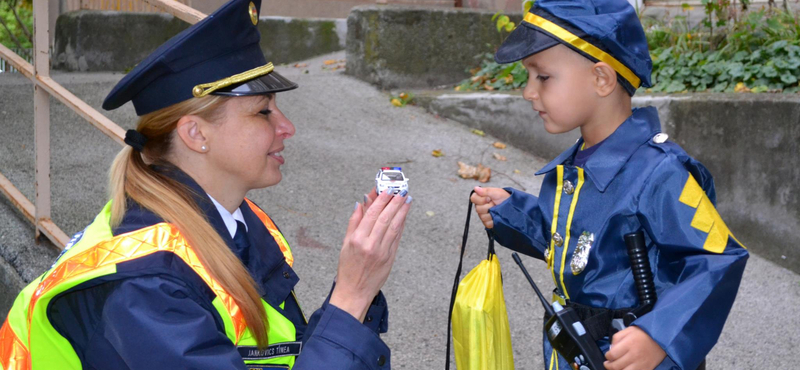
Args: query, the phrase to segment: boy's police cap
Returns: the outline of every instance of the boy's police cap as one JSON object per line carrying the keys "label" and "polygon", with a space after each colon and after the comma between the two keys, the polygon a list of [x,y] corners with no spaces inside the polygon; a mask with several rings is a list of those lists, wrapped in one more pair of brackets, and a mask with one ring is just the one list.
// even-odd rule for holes
{"label": "boy's police cap", "polygon": [[107,110],[113,110],[132,100],[137,115],[141,116],[186,100],[211,94],[233,96],[260,95],[294,89],[298,86],[273,70],[273,64],[267,62],[259,46],[260,36],[257,26],[261,0],[231,0],[216,11],[197,23],[167,41],[141,62],[116,85],[103,102],[102,107]]}
{"label": "boy's police cap", "polygon": [[619,79],[631,95],[640,86],[651,87],[652,63],[645,34],[634,8],[625,0],[537,0],[518,27],[510,34],[500,47],[495,55],[495,60],[502,64],[514,62],[559,44],[565,45],[595,62],[600,61],[607,63],[617,72]]}

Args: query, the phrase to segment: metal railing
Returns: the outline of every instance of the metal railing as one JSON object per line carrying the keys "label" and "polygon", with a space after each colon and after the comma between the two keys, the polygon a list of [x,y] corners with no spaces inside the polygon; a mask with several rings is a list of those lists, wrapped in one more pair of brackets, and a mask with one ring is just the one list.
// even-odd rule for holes
{"label": "metal railing", "polygon": [[[32,49],[19,49],[15,48],[10,50],[16,54],[21,56],[26,62],[30,63],[33,61],[32,54]],[[10,63],[3,59],[0,59],[0,73],[18,73],[19,71]]]}
{"label": "metal railing", "polygon": [[[43,234],[62,250],[70,239],[51,219],[50,152],[50,96],[56,98],[102,132],[120,144],[123,144],[124,133],[123,129],[77,97],[50,77],[49,13],[47,0],[33,0],[34,15],[33,54],[32,63],[0,43],[0,58],[34,83],[34,134],[35,156],[35,199],[32,203],[0,172],[0,191],[36,228],[35,236],[37,239]],[[173,0],[141,0],[191,24],[203,19],[206,15],[186,5]]]}

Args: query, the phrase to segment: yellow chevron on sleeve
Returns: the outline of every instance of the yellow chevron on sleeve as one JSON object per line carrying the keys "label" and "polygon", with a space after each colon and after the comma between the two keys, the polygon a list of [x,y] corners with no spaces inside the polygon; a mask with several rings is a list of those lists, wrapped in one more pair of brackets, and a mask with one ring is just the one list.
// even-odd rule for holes
{"label": "yellow chevron on sleeve", "polygon": [[728,241],[728,237],[732,237],[741,245],[732,234],[703,190],[690,173],[679,199],[680,202],[696,209],[695,213],[691,222],[691,226],[708,234],[702,249],[715,253],[722,253],[726,248]]}

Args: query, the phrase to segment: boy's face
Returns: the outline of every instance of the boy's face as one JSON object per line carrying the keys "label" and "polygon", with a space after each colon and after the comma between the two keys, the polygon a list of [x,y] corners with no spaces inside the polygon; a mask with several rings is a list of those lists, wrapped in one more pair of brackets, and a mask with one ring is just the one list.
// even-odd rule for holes
{"label": "boy's face", "polygon": [[529,74],[528,83],[523,92],[523,97],[527,100],[532,102],[533,109],[537,111],[543,120],[546,131],[553,134],[568,132],[583,125],[589,121],[595,109],[597,98],[593,83],[595,76],[592,72],[594,63],[576,52],[563,45],[558,45],[527,57],[522,61]]}

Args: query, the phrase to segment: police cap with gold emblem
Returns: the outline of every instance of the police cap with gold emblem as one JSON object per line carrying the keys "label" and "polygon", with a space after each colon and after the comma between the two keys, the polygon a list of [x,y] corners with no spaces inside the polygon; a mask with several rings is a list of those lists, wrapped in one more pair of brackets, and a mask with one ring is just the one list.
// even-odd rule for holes
{"label": "police cap with gold emblem", "polygon": [[643,29],[635,10],[627,0],[578,0],[574,1],[554,0],[537,0],[518,27],[510,34],[495,54],[495,58],[498,63],[509,63],[520,60],[559,44],[565,45],[595,62],[601,61],[610,65],[617,73],[619,81],[631,95],[641,86],[651,87],[650,80],[652,65],[647,42]]}
{"label": "police cap with gold emblem", "polygon": [[260,36],[257,26],[261,0],[231,0],[213,13],[169,40],[141,62],[116,85],[103,102],[103,109],[113,110],[132,100],[137,115],[141,116],[186,100],[211,94],[233,96],[260,95],[294,89],[298,85],[274,71],[272,63],[267,62],[259,46]]}

